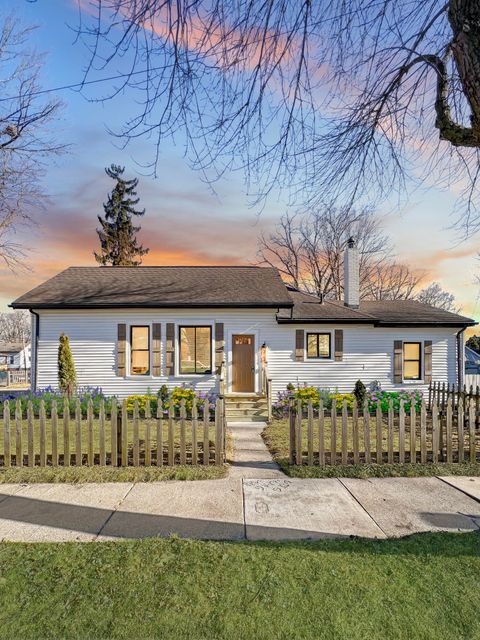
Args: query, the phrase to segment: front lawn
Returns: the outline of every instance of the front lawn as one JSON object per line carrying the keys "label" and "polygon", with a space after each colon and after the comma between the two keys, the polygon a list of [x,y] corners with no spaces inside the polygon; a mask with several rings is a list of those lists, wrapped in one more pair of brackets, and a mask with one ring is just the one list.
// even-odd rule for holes
{"label": "front lawn", "polygon": [[211,465],[207,466],[197,465],[181,465],[158,467],[153,466],[127,467],[116,467],[95,465],[90,467],[85,466],[79,467],[37,467],[31,468],[23,467],[0,468],[0,485],[4,483],[92,483],[115,482],[154,482],[168,480],[192,480],[219,479],[225,477],[228,467],[224,465],[218,466]]}
{"label": "front lawn", "polygon": [[1,543],[0,548],[0,614],[1,636],[7,640],[48,638],[81,639],[122,639],[145,638],[254,640],[287,638],[346,640],[450,640],[480,638],[478,603],[480,564],[480,535],[435,533],[398,540],[377,541],[353,540],[286,543],[228,543],[154,539],[128,542],[39,544]]}
{"label": "front lawn", "polygon": [[[468,462],[448,464],[444,463],[386,464],[343,464],[319,466],[318,461],[318,448],[319,444],[318,429],[314,427],[313,444],[315,453],[313,466],[289,464],[289,424],[287,419],[278,419],[271,422],[265,429],[262,435],[267,446],[272,456],[286,474],[293,477],[313,478],[332,477],[355,477],[359,478],[397,476],[418,476],[453,475],[480,476],[480,463],[472,463]],[[375,460],[376,435],[375,418],[370,420],[370,447],[372,454],[372,459]],[[337,461],[341,455],[341,418],[337,418],[337,437],[336,441]],[[347,440],[350,462],[353,447],[351,417],[348,421]],[[304,419],[302,426],[302,437],[304,457],[306,461],[307,439],[307,425]],[[382,445],[385,458],[387,447],[387,426],[385,422],[382,434]],[[409,455],[409,423],[407,419],[407,426],[405,438],[406,461]],[[395,425],[394,436],[394,451],[398,452],[398,446],[399,438],[397,425]],[[419,425],[417,425],[416,437],[417,459],[419,454],[420,446],[420,438]],[[360,452],[364,451],[364,435],[362,426],[359,439]],[[326,416],[325,421],[325,432],[330,435],[330,417]],[[329,457],[330,445],[330,440],[328,435],[325,439],[325,450]],[[427,446],[431,447],[430,434],[427,435]],[[480,444],[477,440],[477,458]]]}

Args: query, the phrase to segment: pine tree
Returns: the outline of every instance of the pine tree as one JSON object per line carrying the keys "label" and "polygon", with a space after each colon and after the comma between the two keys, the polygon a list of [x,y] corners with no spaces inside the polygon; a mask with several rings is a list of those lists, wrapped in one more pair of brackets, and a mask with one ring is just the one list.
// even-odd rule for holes
{"label": "pine tree", "polygon": [[107,175],[117,182],[109,197],[107,203],[103,205],[106,217],[97,216],[101,227],[97,229],[101,247],[101,253],[94,252],[96,260],[102,265],[123,266],[137,266],[141,264],[140,258],[150,250],[137,243],[136,235],[141,228],[140,226],[134,226],[132,222],[132,216],[144,216],[145,209],[141,211],[134,209],[140,198],[135,198],[138,179],[126,180],[122,178],[125,168],[114,164],[105,169]]}
{"label": "pine tree", "polygon": [[71,397],[75,391],[76,385],[76,373],[72,354],[68,337],[62,333],[59,338],[58,359],[58,375],[59,387],[61,391]]}

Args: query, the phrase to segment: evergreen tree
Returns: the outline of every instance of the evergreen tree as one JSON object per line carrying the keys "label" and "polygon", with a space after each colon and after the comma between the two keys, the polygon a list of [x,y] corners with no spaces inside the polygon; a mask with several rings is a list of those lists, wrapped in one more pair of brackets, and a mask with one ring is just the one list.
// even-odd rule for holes
{"label": "evergreen tree", "polygon": [[480,354],[480,336],[474,335],[469,338],[466,342],[466,346]]}
{"label": "evergreen tree", "polygon": [[141,227],[132,225],[132,216],[144,216],[145,210],[140,211],[135,208],[139,201],[139,197],[135,198],[138,179],[126,180],[122,178],[125,168],[114,164],[105,169],[107,175],[117,182],[109,197],[107,203],[103,205],[105,217],[98,216],[101,227],[97,229],[101,247],[101,253],[94,252],[96,260],[102,265],[123,266],[137,266],[141,264],[141,257],[150,251],[137,243],[136,235]]}
{"label": "evergreen tree", "polygon": [[72,353],[71,351],[68,337],[62,333],[59,338],[58,359],[58,375],[59,387],[61,391],[71,397],[75,391],[76,385],[76,373]]}

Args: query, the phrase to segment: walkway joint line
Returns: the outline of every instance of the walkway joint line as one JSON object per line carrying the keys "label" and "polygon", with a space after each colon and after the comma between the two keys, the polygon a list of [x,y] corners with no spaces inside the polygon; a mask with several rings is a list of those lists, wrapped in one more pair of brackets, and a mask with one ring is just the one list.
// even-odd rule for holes
{"label": "walkway joint line", "polygon": [[390,537],[366,508],[357,498],[343,481],[342,477],[337,479],[352,497],[360,506],[363,510],[386,537],[386,539]]}

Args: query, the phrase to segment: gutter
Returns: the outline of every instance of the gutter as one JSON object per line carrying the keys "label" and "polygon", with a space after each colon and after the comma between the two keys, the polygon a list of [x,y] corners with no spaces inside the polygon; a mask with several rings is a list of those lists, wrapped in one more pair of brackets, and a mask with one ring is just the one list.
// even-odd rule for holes
{"label": "gutter", "polygon": [[464,381],[464,370],[465,366],[464,361],[464,346],[462,349],[462,340],[463,334],[466,329],[468,325],[460,329],[456,334],[457,358],[457,381],[459,390],[463,387]]}
{"label": "gutter", "polygon": [[37,373],[38,351],[39,332],[40,326],[40,318],[39,314],[31,309],[29,309],[30,313],[35,317],[35,341],[34,350],[33,367],[31,367],[33,370],[33,374],[31,382],[32,389],[35,393],[37,386]]}

